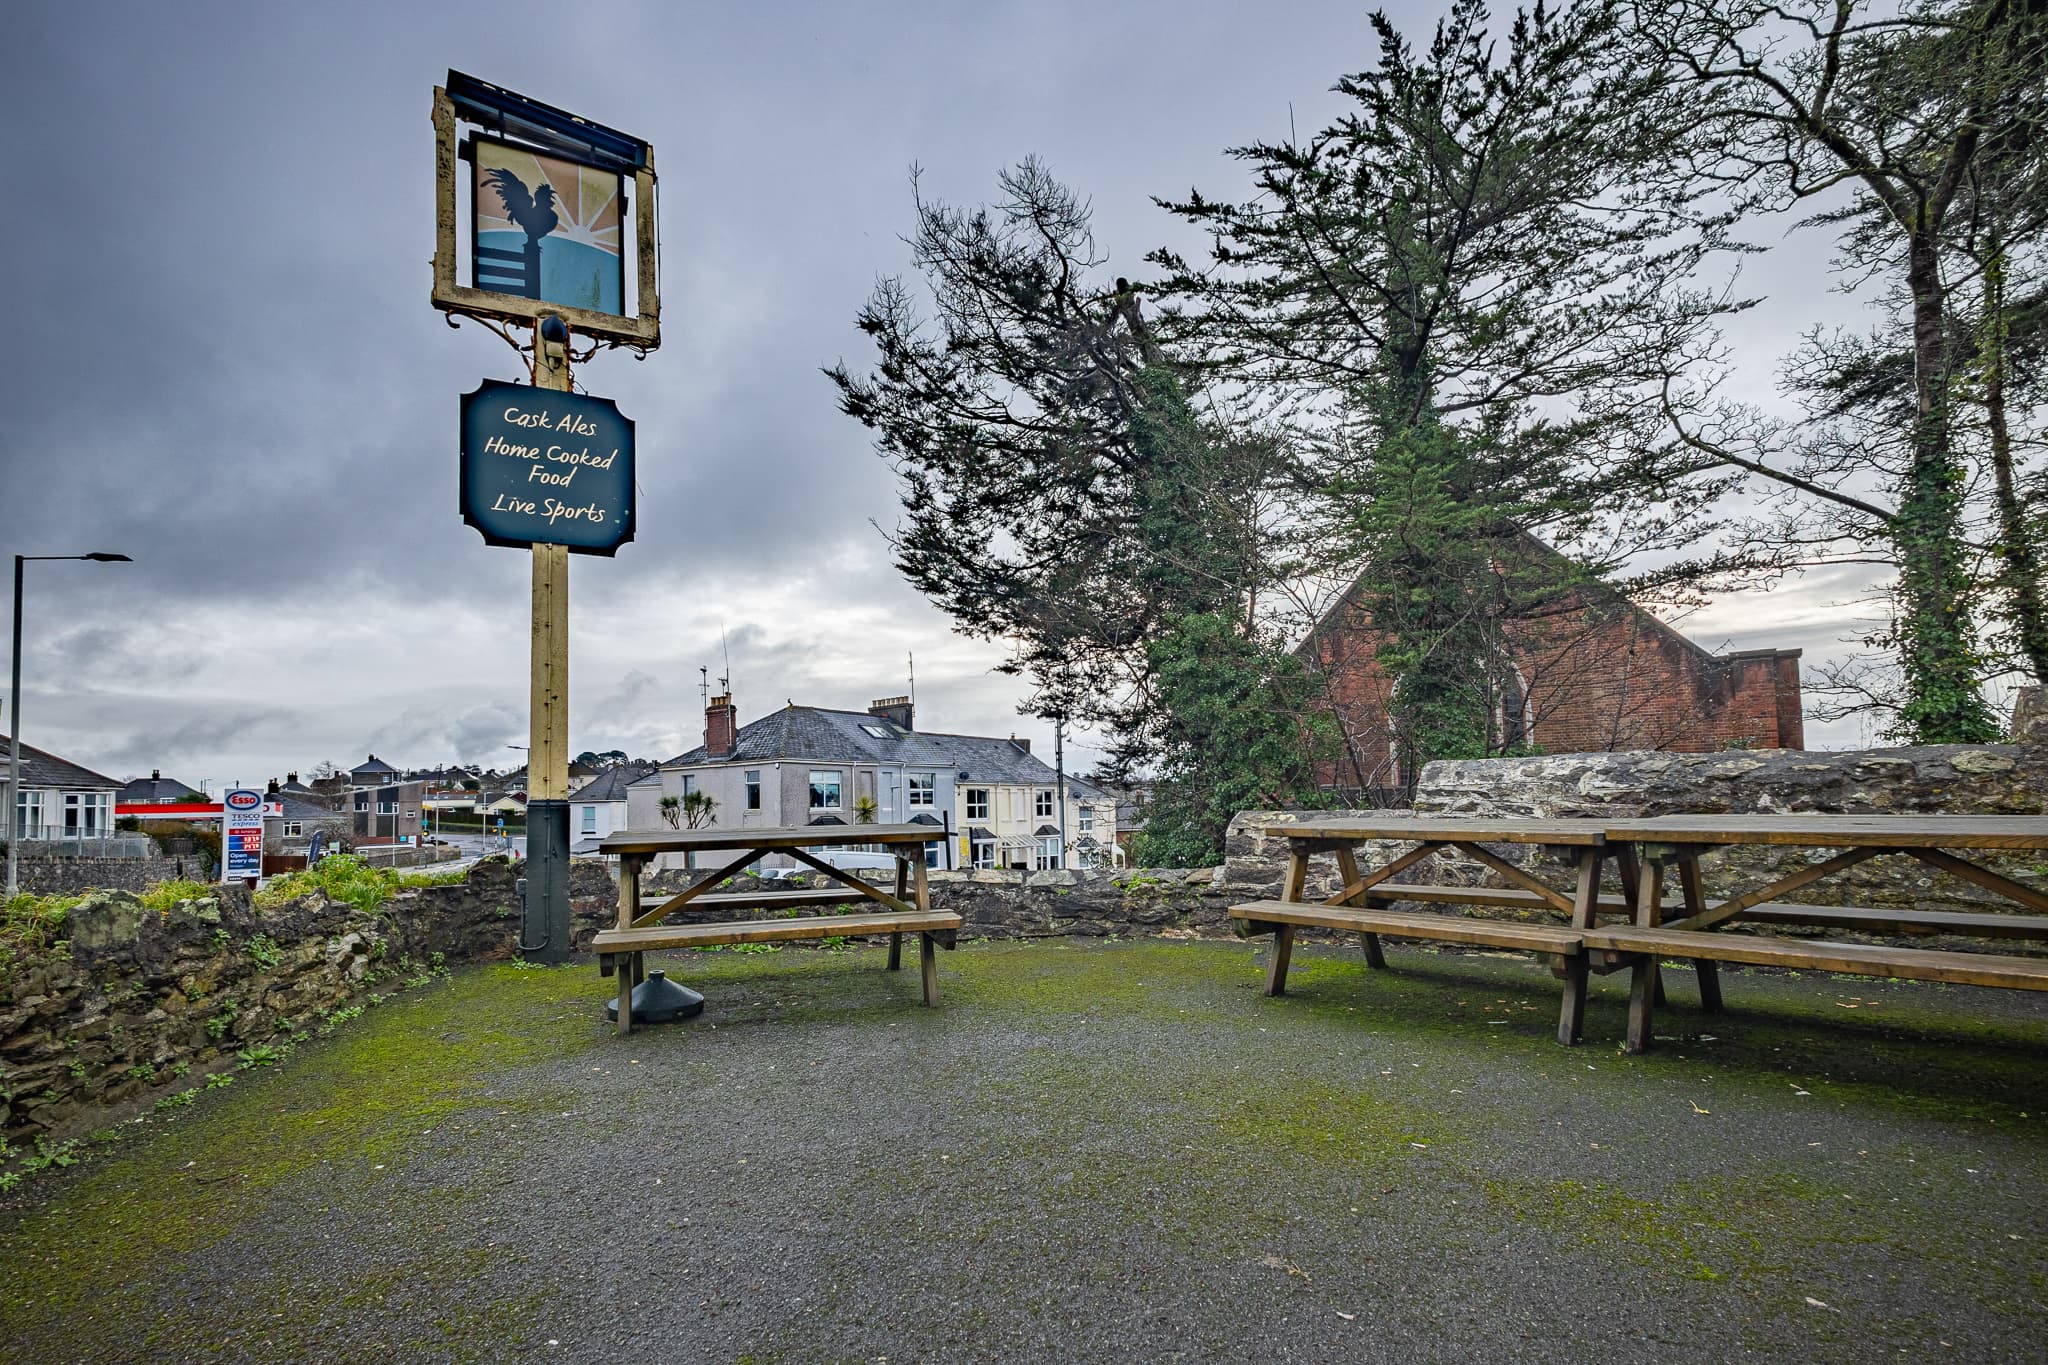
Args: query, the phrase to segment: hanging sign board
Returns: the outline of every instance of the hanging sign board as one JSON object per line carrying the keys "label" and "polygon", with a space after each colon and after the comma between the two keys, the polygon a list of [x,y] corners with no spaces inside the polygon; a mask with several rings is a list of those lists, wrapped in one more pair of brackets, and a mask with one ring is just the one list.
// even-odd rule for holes
{"label": "hanging sign board", "polygon": [[262,793],[249,789],[231,789],[224,794],[223,805],[221,875],[224,883],[261,877],[265,805]]}
{"label": "hanging sign board", "polygon": [[577,335],[645,351],[660,344],[653,153],[645,141],[453,70],[435,93],[437,232],[432,303],[446,312],[527,324],[555,314]]}
{"label": "hanging sign board", "polygon": [[635,518],[634,427],[611,400],[497,381],[484,381],[477,390],[461,397],[460,500],[463,519],[493,545],[523,548],[538,543],[560,544],[577,553],[610,555],[632,538]]}

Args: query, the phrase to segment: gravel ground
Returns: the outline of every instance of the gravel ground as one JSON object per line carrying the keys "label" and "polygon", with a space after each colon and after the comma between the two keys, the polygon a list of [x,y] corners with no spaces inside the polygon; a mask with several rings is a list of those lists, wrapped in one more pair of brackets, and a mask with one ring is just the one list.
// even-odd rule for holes
{"label": "gravel ground", "polygon": [[941,959],[942,1007],[917,1006],[915,973],[883,974],[879,949],[697,954],[664,963],[710,997],[701,1020],[613,1037],[595,969],[478,968],[401,996],[198,1102],[97,1141],[89,1161],[38,1180],[0,1213],[0,1354],[11,1360],[522,1360],[691,1361],[1154,1360],[2042,1360],[2048,1286],[2048,997],[1724,968],[1730,1011],[1701,1015],[1688,972],[1674,970],[1657,1053],[1620,1056],[1626,977],[1596,982],[1585,1047],[1555,1046],[1556,984],[1527,960],[1388,949],[1395,971],[1369,974],[1352,953],[1301,948],[1287,999],[1263,999],[1255,951],[1235,943],[971,945]]}

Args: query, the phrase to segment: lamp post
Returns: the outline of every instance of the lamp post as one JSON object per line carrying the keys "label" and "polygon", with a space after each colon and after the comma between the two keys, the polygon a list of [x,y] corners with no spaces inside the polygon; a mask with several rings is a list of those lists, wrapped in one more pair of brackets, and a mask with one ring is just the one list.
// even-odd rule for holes
{"label": "lamp post", "polygon": [[6,896],[11,900],[18,892],[18,846],[22,836],[20,813],[21,733],[20,716],[24,563],[31,561],[78,560],[96,562],[132,562],[131,557],[119,553],[93,552],[80,555],[54,556],[14,556],[11,667],[10,761],[6,802],[7,855],[6,868]]}

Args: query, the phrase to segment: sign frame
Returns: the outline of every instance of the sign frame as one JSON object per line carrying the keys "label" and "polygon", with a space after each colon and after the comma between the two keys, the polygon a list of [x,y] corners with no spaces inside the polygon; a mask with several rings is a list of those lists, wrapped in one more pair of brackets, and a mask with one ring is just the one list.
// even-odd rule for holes
{"label": "sign frame", "polygon": [[[431,302],[439,310],[510,323],[537,324],[542,317],[559,316],[575,333],[646,352],[660,345],[657,238],[655,216],[657,182],[651,145],[451,70],[448,86],[434,88],[432,118],[436,134],[436,235]],[[630,176],[632,184],[635,315],[618,315],[460,284],[458,277],[458,186],[462,147],[458,139],[458,100],[461,118],[488,131],[494,140],[528,146],[549,155]]]}
{"label": "sign frame", "polygon": [[[232,788],[222,794],[221,881],[226,883],[261,877],[266,806],[262,793],[253,789]],[[252,851],[247,842],[252,833],[254,846]]]}

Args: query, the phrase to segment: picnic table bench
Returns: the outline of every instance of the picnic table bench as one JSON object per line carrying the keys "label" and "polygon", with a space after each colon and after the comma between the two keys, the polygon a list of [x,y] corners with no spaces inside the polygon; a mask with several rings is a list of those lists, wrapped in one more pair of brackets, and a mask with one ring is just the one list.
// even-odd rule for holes
{"label": "picnic table bench", "polygon": [[[1588,964],[1582,932],[1602,913],[1629,913],[1631,902],[1598,895],[1601,867],[1610,854],[1600,822],[1584,820],[1507,820],[1390,814],[1364,817],[1312,817],[1266,828],[1267,836],[1286,840],[1289,851],[1281,898],[1233,906],[1228,913],[1241,937],[1273,935],[1265,994],[1284,995],[1296,928],[1313,927],[1360,934],[1368,966],[1385,968],[1381,938],[1415,938],[1533,952],[1553,958],[1565,983],[1558,1028],[1559,1041],[1570,1045],[1581,1038]],[[1512,884],[1508,889],[1396,883],[1392,879],[1433,854],[1452,849],[1473,858]],[[1533,845],[1556,851],[1571,862],[1576,873],[1573,891],[1560,891],[1500,855],[1498,845]],[[1567,919],[1562,925],[1384,908],[1393,901],[1546,909]],[[1308,859],[1319,852],[1333,853],[1343,886],[1321,904],[1304,899]],[[1367,842],[1412,842],[1415,847],[1372,870],[1360,870],[1356,849]]]}
{"label": "picnic table bench", "polygon": [[[931,909],[924,846],[948,837],[938,825],[882,825],[727,828],[615,833],[600,841],[598,852],[619,857],[618,924],[592,937],[602,975],[620,974],[616,1029],[622,1035],[632,1030],[631,988],[645,977],[643,953],[653,950],[880,934],[889,934],[888,971],[900,970],[903,935],[915,932],[919,937],[923,1001],[928,1006],[937,1004],[936,948],[954,949],[961,916]],[[711,890],[769,853],[783,853],[834,883],[823,887],[724,893]],[[641,896],[641,873],[648,861],[663,853],[725,853],[738,854],[673,896]],[[813,849],[877,844],[896,856],[894,893],[822,859]],[[882,908],[861,913],[664,923],[681,911],[789,910],[827,905],[877,905]]]}
{"label": "picnic table bench", "polygon": [[[2048,940],[2048,895],[1952,851],[2048,848],[2048,817],[1783,815],[1672,816],[1633,821],[1492,819],[1392,814],[1381,817],[1312,817],[1267,827],[1266,834],[1287,841],[1290,856],[1280,898],[1233,906],[1229,913],[1240,936],[1273,935],[1265,994],[1284,994],[1295,929],[1313,927],[1360,934],[1369,966],[1383,969],[1382,937],[1422,939],[1532,952],[1548,957],[1564,983],[1557,1038],[1566,1045],[1580,1040],[1589,974],[1631,971],[1627,1049],[1640,1052],[1650,1045],[1652,1012],[1662,1001],[1661,959],[1691,959],[1706,1010],[1723,1008],[1718,963],[1728,962],[2021,989],[2048,990],[2048,958],[1728,932],[1735,923],[1886,935]],[[2019,909],[1975,912],[1803,904],[1779,899],[1877,856],[1899,853],[1970,881]],[[1774,845],[1842,851],[1709,906],[1699,865],[1703,856],[1732,845]],[[1491,888],[1396,882],[1397,875],[1444,849],[1468,854],[1511,885]],[[1572,891],[1552,887],[1494,850],[1516,844],[1541,846],[1565,857],[1577,872]],[[1562,924],[1389,908],[1396,902],[1550,911]],[[1308,858],[1333,853],[1343,885],[1322,903],[1304,899]],[[1371,871],[1360,872],[1355,849],[1366,842],[1409,842],[1416,846]],[[1617,897],[1600,893],[1603,869],[1611,860],[1624,892]],[[1666,894],[1667,871],[1677,884],[1676,896]]]}
{"label": "picnic table bench", "polygon": [[[1678,815],[1607,824],[1607,840],[1637,845],[1639,873],[1632,924],[1591,930],[1583,937],[1589,951],[1628,961],[1633,973],[1626,1048],[1637,1053],[1651,1046],[1656,962],[1662,956],[1686,956],[1704,965],[1700,978],[1703,1003],[1710,1010],[1722,1006],[1718,979],[1708,967],[1720,961],[2020,989],[2048,990],[2048,959],[1729,932],[1738,923],[1849,929],[1885,935],[1941,934],[2005,938],[2048,938],[2048,892],[2022,884],[1953,852],[2048,848],[2048,816],[1794,814],[1790,815]],[[1896,853],[1965,879],[2031,914],[1994,909],[1979,913],[1877,907],[1803,905],[1778,899],[1876,857]],[[1747,845],[1841,850],[1768,883],[1710,906],[1703,891],[1699,860],[1720,849]],[[1667,904],[1662,888],[1667,868],[1675,870],[1682,894],[1678,906]],[[1675,908],[1681,918],[1664,922]]]}

